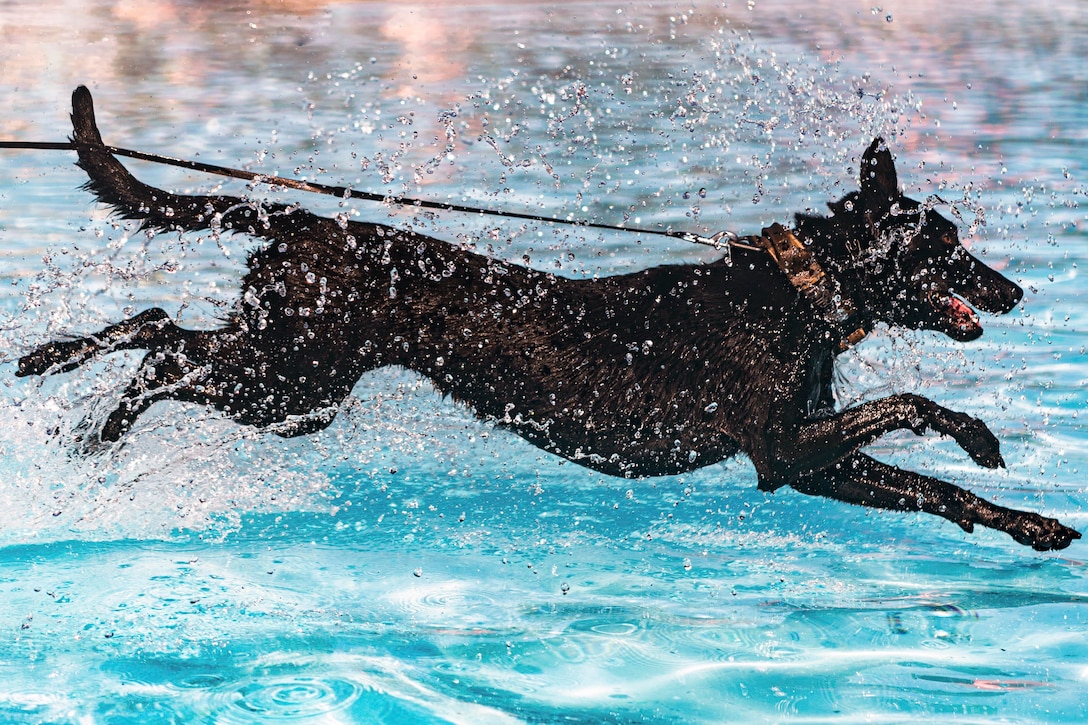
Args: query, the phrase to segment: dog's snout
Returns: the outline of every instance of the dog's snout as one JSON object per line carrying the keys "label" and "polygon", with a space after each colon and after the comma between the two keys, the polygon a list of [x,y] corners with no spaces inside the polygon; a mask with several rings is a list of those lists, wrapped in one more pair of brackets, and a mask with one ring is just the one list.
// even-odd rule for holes
{"label": "dog's snout", "polygon": [[995,314],[1004,314],[1013,310],[1023,297],[1023,290],[1016,284],[1008,280],[998,273],[990,270],[992,274],[988,279],[982,280],[976,286],[957,286],[954,291],[960,294],[972,304],[987,312]]}
{"label": "dog's snout", "polygon": [[987,312],[995,314],[1004,314],[1013,310],[1023,297],[1023,289],[1000,272],[990,267],[964,250],[959,273],[953,275],[952,291],[962,296],[972,304]]}
{"label": "dog's snout", "polygon": [[998,314],[1004,314],[1013,310],[1023,297],[1023,291],[1021,287],[998,272],[987,267],[981,268],[987,273],[976,288],[978,296],[976,304],[986,311]]}

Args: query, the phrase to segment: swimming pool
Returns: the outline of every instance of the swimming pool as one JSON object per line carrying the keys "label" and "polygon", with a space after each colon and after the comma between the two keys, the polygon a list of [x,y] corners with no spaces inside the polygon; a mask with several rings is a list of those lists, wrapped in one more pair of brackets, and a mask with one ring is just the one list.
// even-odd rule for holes
{"label": "swimming pool", "polygon": [[[1088,598],[1082,541],[1057,554],[1036,554],[987,529],[971,535],[932,517],[874,512],[788,492],[761,494],[743,458],[674,478],[626,482],[572,466],[478,420],[409,373],[389,369],[364,377],[333,428],[302,440],[263,435],[193,406],[159,404],[120,449],[89,458],[72,453],[76,428],[118,395],[138,357],[121,355],[55,380],[14,379],[16,356],[52,335],[87,331],[156,304],[194,325],[210,324],[233,303],[247,240],[144,235],[94,207],[68,154],[5,153],[0,177],[0,475],[0,720],[7,722],[693,722],[832,721],[1082,722],[1088,713]],[[973,249],[1026,287],[1023,309],[983,320],[986,336],[963,346],[930,334],[879,331],[841,361],[844,403],[911,389],[985,419],[1002,440],[1007,471],[979,470],[948,441],[895,434],[870,447],[876,457],[949,479],[1004,505],[1041,511],[1083,531],[1088,525],[1080,468],[1088,468],[1082,413],[1088,390],[1080,267],[1087,253],[1087,21],[1076,2],[1029,8],[996,0],[959,8],[929,2],[840,9],[803,3],[667,4],[308,3],[216,7],[163,1],[154,3],[101,2],[48,9],[17,2],[3,7],[3,138],[63,140],[70,92],[79,82],[91,85],[106,143],[365,189],[554,215],[747,233],[853,189],[859,154],[877,132],[891,138],[907,193],[954,201]],[[490,244],[494,255],[564,274],[603,274],[710,256],[681,243],[400,209],[253,189],[317,209]],[[133,163],[142,179],[182,191],[217,189],[215,178]]]}

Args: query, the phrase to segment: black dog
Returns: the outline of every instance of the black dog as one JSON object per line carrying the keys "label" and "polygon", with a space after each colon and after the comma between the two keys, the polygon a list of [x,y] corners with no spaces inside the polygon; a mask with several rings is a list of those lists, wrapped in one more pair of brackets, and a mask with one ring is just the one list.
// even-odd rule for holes
{"label": "black dog", "polygon": [[362,373],[383,365],[401,365],[428,377],[438,390],[470,406],[478,416],[512,430],[537,446],[582,465],[615,476],[662,476],[702,467],[742,451],[751,458],[764,491],[783,486],[860,505],[937,514],[972,532],[975,523],[998,529],[1039,550],[1064,548],[1081,535],[1055,520],[994,505],[948,483],[880,463],[858,451],[885,433],[906,428],[950,435],[980,466],[1003,466],[998,441],[981,421],[913,394],[896,395],[835,412],[831,383],[835,356],[877,323],[937,330],[957,340],[972,340],[983,333],[977,317],[961,297],[989,312],[1007,313],[1022,297],[1020,288],[967,253],[952,222],[900,193],[891,154],[878,138],[861,158],[860,190],[830,204],[832,216],[798,215],[793,231],[777,225],[733,245],[730,255],[710,264],[665,266],[601,279],[567,279],[480,256],[435,239],[375,224],[337,222],[288,205],[262,206],[229,196],[178,196],[140,183],[103,147],[88,90],[81,87],[73,94],[74,137],[90,191],[124,217],[141,220],[150,229],[233,231],[269,240],[251,255],[240,301],[225,327],[204,331],[182,330],[160,309],[152,309],[86,338],[49,343],[20,359],[18,375],[64,372],[113,349],[149,349],[140,370],[97,435],[116,442],[155,401],[172,399],[213,406],[239,421],[290,437],[327,427]]}

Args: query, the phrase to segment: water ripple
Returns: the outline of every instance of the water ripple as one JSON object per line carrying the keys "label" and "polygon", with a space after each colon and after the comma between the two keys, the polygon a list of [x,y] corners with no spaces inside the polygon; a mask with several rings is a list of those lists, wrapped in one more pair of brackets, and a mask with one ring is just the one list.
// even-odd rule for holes
{"label": "water ripple", "polygon": [[294,676],[253,681],[219,688],[212,700],[217,710],[217,721],[225,723],[284,720],[314,718],[347,708],[357,701],[364,692],[370,695],[367,710],[368,714],[379,716],[388,709],[381,704],[384,699],[381,694],[345,679]]}

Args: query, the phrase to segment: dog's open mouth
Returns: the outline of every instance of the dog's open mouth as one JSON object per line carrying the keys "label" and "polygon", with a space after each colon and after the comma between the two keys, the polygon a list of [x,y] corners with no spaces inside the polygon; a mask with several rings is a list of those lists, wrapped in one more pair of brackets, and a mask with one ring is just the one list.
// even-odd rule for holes
{"label": "dog's open mouth", "polygon": [[973,339],[982,334],[982,329],[979,316],[971,307],[958,297],[950,293],[939,294],[934,292],[930,297],[930,302],[949,325],[949,333],[954,337],[960,339]]}

